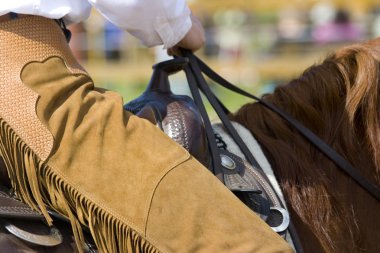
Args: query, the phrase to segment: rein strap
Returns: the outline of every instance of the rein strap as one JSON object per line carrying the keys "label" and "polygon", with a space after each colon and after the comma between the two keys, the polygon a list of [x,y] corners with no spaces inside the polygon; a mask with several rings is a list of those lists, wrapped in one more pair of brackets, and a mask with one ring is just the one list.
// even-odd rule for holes
{"label": "rein strap", "polygon": [[[237,87],[229,82],[219,75],[193,54],[191,52],[185,51],[184,56],[188,57],[191,66],[199,66],[200,71],[204,73],[205,75],[216,83],[227,89],[249,98],[254,99],[267,108],[276,113],[290,124],[296,129],[308,140],[325,155],[339,167],[358,184],[372,196],[380,202],[380,188],[372,182],[371,182],[363,176],[361,172],[352,165],[321,139],[295,119],[287,113],[279,109],[272,104],[265,101]],[[216,99],[220,105],[222,103]]]}

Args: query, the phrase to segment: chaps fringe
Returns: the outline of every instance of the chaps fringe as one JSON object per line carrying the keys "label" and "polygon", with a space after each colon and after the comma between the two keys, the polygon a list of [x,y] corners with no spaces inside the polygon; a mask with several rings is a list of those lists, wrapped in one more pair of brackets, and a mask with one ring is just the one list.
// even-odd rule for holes
{"label": "chaps fringe", "polygon": [[3,158],[16,195],[24,202],[36,210],[42,213],[49,225],[53,225],[53,221],[49,214],[47,209],[50,208],[64,216],[69,218],[75,239],[79,252],[83,252],[84,239],[81,225],[88,226],[97,247],[100,252],[109,253],[118,253],[135,252],[160,253],[158,249],[130,227],[88,199],[75,189],[64,181],[60,175],[56,172],[47,164],[41,161],[33,151],[21,139],[4,120],[0,118],[0,153]]}

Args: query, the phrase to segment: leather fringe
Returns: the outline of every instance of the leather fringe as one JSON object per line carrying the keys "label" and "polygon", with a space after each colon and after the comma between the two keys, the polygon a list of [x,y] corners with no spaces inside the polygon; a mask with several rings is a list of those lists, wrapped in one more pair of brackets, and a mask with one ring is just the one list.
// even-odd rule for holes
{"label": "leather fringe", "polygon": [[41,161],[38,157],[18,135],[13,130],[7,122],[0,118],[0,153],[6,165],[9,176],[16,194],[21,200],[36,210],[42,213],[49,225],[53,225],[53,221],[48,212],[48,207],[66,217],[70,220],[77,247],[79,252],[83,252],[84,239],[81,225],[88,226],[94,241],[100,252],[111,253],[139,252],[156,253],[160,252],[158,249],[139,234],[123,222],[119,220],[84,196],[74,188],[64,181],[63,177],[51,168],[48,164]]}

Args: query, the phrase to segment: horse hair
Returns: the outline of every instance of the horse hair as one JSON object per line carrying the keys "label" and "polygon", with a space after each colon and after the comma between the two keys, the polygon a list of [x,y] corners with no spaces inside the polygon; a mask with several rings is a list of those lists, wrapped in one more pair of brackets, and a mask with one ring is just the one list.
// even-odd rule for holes
{"label": "horse hair", "polygon": [[[327,158],[306,140],[292,127],[278,116],[258,103],[243,105],[233,116],[233,119],[247,127],[260,143],[271,164],[283,191],[294,222],[306,252],[380,252],[380,234],[378,230],[380,226],[380,204],[340,170],[334,163]],[[264,95],[263,99],[292,115],[321,138],[358,169],[371,181],[380,184],[380,116],[379,81],[380,39],[370,41],[345,47],[328,56],[321,64],[311,66],[298,78],[283,86],[277,87],[273,94]]]}

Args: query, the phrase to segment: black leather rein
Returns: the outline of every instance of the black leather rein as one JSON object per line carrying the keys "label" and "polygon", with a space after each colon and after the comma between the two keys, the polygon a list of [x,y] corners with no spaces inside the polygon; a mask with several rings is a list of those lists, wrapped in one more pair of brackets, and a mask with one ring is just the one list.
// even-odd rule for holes
{"label": "black leather rein", "polygon": [[[377,200],[380,201],[380,188],[372,182],[371,182],[363,176],[361,172],[352,165],[327,144],[312,132],[291,116],[285,112],[280,110],[272,104],[265,101],[235,86],[216,73],[197,57],[189,51],[182,51],[183,55],[189,59],[189,64],[194,73],[204,73],[205,75],[216,83],[227,89],[255,100],[267,108],[276,113],[301,133],[301,134],[348,175],[359,185],[372,196]],[[214,95],[214,100],[220,105],[225,112],[226,109]],[[193,70],[199,66],[199,70]],[[195,78],[199,78],[197,74]]]}

